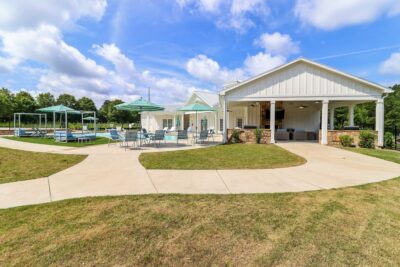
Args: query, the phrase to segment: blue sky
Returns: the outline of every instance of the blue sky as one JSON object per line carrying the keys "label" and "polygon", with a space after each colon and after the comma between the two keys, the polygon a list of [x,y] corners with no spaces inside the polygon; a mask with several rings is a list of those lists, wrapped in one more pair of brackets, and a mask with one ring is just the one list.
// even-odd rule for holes
{"label": "blue sky", "polygon": [[91,96],[99,106],[105,99],[119,98],[127,101],[147,94],[147,88],[151,87],[153,100],[161,104],[179,104],[194,90],[218,91],[228,82],[245,79],[301,56],[388,86],[400,81],[400,2],[396,0],[334,0],[249,0],[245,1],[235,0],[108,0],[77,0],[60,2],[56,0],[30,1],[16,0],[12,1],[0,1],[0,85],[15,91],[26,90],[32,93],[51,92],[56,95],[70,92],[78,97]]}

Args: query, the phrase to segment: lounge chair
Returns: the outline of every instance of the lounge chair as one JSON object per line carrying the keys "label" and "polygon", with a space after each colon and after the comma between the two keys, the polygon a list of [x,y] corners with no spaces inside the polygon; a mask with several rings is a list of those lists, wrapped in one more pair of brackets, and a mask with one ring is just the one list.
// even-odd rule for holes
{"label": "lounge chair", "polygon": [[163,130],[156,130],[155,134],[151,136],[150,135],[150,140],[154,142],[155,146],[157,146],[157,142],[158,142],[158,146],[160,146],[161,141],[165,141],[165,131]]}
{"label": "lounge chair", "polygon": [[168,127],[164,127],[163,130],[164,132],[168,132]]}
{"label": "lounge chair", "polygon": [[73,141],[77,141],[77,137],[72,134],[72,132],[68,131],[55,131],[54,134],[54,138],[56,142],[62,142]]}
{"label": "lounge chair", "polygon": [[47,135],[46,131],[43,131],[38,128],[33,128],[34,132],[35,131],[32,136],[45,137],[46,137],[46,133]]}
{"label": "lounge chair", "polygon": [[170,127],[172,128],[168,131],[171,132],[175,132],[176,130],[176,128],[174,127]]}
{"label": "lounge chair", "polygon": [[34,132],[32,131],[26,131],[23,129],[19,128],[14,130],[14,135],[17,137],[29,137],[33,136]]}
{"label": "lounge chair", "polygon": [[208,141],[208,130],[202,130],[204,131],[200,131],[200,134],[198,138],[197,137],[197,141],[201,142],[199,143],[205,143],[203,142]]}
{"label": "lounge chair", "polygon": [[275,138],[276,140],[287,141],[290,139],[290,133],[286,130],[288,129],[277,129],[276,133],[275,134]]}
{"label": "lounge chair", "polygon": [[179,142],[179,140],[186,140],[188,143],[189,138],[188,137],[188,132],[185,130],[178,130],[177,139],[177,145]]}

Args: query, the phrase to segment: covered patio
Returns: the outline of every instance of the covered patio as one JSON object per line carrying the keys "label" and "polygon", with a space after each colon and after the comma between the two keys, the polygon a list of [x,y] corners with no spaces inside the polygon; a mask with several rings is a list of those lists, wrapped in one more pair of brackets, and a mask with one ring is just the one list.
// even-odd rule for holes
{"label": "covered patio", "polygon": [[[377,136],[377,146],[383,146],[384,126],[384,99],[386,94],[391,93],[390,89],[331,68],[302,58],[240,83],[237,83],[225,88],[220,94],[224,126],[224,142],[228,141],[234,128],[240,131],[241,139],[246,142],[255,142],[254,128],[263,128],[262,143],[275,143],[281,141],[317,141],[324,145],[336,143],[342,133],[351,135],[357,142],[360,130],[354,123],[354,109],[357,104],[372,102],[376,102],[376,120],[375,129]],[[348,125],[342,129],[334,129],[335,109],[341,107],[347,107],[349,111]]]}

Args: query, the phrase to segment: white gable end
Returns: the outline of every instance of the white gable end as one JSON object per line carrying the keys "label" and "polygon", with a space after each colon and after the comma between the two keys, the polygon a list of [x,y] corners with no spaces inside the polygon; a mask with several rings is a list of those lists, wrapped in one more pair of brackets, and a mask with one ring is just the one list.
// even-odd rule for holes
{"label": "white gable end", "polygon": [[375,88],[370,85],[345,76],[340,74],[303,61],[299,61],[284,68],[274,71],[264,76],[249,82],[239,85],[234,89],[226,92],[226,96],[231,99],[252,98],[256,99],[261,97],[274,98],[300,98],[302,97],[335,98],[358,97],[377,98],[382,95],[382,90]]}

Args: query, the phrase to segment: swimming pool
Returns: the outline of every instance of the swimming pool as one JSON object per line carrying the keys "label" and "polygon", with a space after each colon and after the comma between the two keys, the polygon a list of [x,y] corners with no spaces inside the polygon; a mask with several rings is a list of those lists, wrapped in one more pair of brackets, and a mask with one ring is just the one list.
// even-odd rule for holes
{"label": "swimming pool", "polygon": [[[164,140],[169,141],[175,141],[177,140],[177,136],[175,135],[167,134],[166,136],[165,134]],[[98,137],[111,138],[109,133],[96,133],[97,138]]]}

